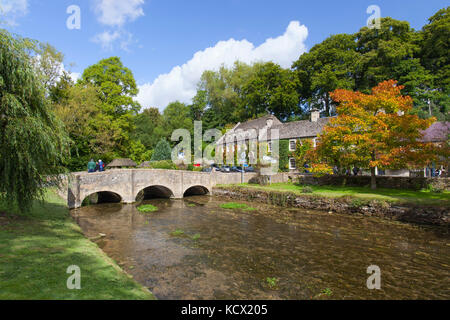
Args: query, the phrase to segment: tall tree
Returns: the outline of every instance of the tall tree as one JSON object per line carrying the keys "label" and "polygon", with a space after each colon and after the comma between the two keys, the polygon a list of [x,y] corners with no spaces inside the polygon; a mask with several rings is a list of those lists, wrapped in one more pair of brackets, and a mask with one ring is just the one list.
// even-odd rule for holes
{"label": "tall tree", "polygon": [[0,30],[0,171],[0,199],[16,205],[25,212],[30,206],[33,199],[43,195],[44,186],[49,182],[55,182],[59,180],[57,174],[63,172],[62,164],[67,156],[67,138],[61,124],[51,111],[45,95],[45,88],[39,73],[28,54],[29,42],[21,38],[11,36],[6,30]]}
{"label": "tall tree", "polygon": [[265,114],[269,113],[274,115],[281,119],[286,119],[298,113],[299,96],[297,90],[299,83],[299,79],[290,70],[281,68],[280,66],[272,62],[258,63],[253,66],[252,74],[243,87],[243,94],[245,103],[244,110],[245,118],[254,118],[261,114]]}
{"label": "tall tree", "polygon": [[54,105],[54,110],[57,115],[63,122],[72,142],[70,150],[72,156],[67,166],[71,171],[84,170],[87,162],[94,157],[108,161],[116,156],[116,140],[120,138],[121,131],[111,123],[111,118],[106,115],[102,112],[102,103],[99,90],[92,85],[76,85],[63,91],[66,98]]}
{"label": "tall tree", "polygon": [[400,21],[390,18],[381,18],[381,29],[364,27],[356,34],[357,44],[357,51],[361,56],[358,65],[358,74],[356,82],[356,89],[367,93],[380,82],[392,79],[397,79],[400,84],[404,86],[404,94],[410,95],[414,100],[415,104],[419,106],[426,102],[429,97],[428,93],[433,89],[432,78],[431,74],[421,65],[419,57],[420,50],[421,36],[418,32],[411,28],[409,23],[405,21]]}
{"label": "tall tree", "polygon": [[428,113],[438,116],[442,120],[449,120],[450,114],[450,24],[450,6],[440,10],[429,19],[429,23],[423,27],[422,34],[423,39],[421,45],[421,57],[422,63],[430,72],[434,77],[434,90],[432,90],[428,99]]}
{"label": "tall tree", "polygon": [[156,161],[171,160],[171,149],[170,145],[165,139],[161,139],[156,146],[153,152],[151,159],[151,161]]}
{"label": "tall tree", "polygon": [[189,130],[192,134],[194,125],[193,121],[190,117],[190,110],[189,106],[183,103],[176,101],[177,102],[170,103],[163,112],[162,119],[162,126],[164,137],[170,138],[173,132],[178,129],[184,129]]}
{"label": "tall tree", "polygon": [[134,125],[133,118],[140,109],[140,104],[133,99],[138,94],[138,89],[135,80],[131,71],[122,64],[120,58],[116,57],[107,58],[102,60],[96,64],[91,66],[84,70],[80,84],[83,85],[92,85],[98,88],[100,93],[100,98],[102,102],[102,112],[104,116],[105,123],[110,123],[108,127],[99,128],[106,132],[113,130],[119,132],[115,137],[115,149],[119,156],[126,156],[131,143],[130,135],[134,129]]}
{"label": "tall tree", "polygon": [[355,35],[339,34],[328,38],[321,43],[314,46],[309,52],[302,55],[292,66],[300,82],[298,88],[302,104],[307,104],[311,108],[316,108],[323,111],[328,116],[335,114],[335,107],[329,93],[337,88],[350,89],[355,89],[356,67],[359,60],[359,55],[356,49],[356,39]]}
{"label": "tall tree", "polygon": [[319,138],[319,142],[316,151],[317,161],[333,166],[348,168],[355,166],[362,168],[370,168],[372,179],[371,188],[376,189],[375,167],[399,169],[425,165],[438,158],[433,144],[421,142],[422,132],[430,126],[434,119],[423,120],[416,115],[409,114],[413,106],[412,98],[401,94],[402,86],[397,85],[397,81],[390,80],[381,83],[373,89],[371,95],[342,89],[335,90],[330,96],[338,103],[338,116],[330,121]]}
{"label": "tall tree", "polygon": [[159,140],[164,134],[163,125],[163,120],[162,116],[157,108],[148,108],[141,113],[136,116],[134,120],[135,122],[135,129],[133,133],[133,140],[140,141],[144,145],[146,149],[153,149],[156,145]]}

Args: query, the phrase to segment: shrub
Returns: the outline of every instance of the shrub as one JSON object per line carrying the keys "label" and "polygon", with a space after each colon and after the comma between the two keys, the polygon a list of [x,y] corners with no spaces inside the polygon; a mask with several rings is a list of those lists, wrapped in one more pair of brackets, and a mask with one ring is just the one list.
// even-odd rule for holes
{"label": "shrub", "polygon": [[313,193],[313,189],[311,187],[307,186],[302,189],[302,193]]}
{"label": "shrub", "polygon": [[172,161],[168,160],[164,160],[162,161],[154,161],[150,162],[150,168],[155,169],[160,169],[173,170],[177,170],[177,167]]}

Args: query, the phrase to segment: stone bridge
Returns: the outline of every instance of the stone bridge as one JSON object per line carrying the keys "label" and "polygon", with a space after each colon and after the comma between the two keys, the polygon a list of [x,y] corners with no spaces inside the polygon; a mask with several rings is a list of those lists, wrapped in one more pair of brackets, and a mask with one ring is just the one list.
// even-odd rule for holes
{"label": "stone bridge", "polygon": [[211,194],[213,187],[218,184],[236,184],[249,181],[253,177],[255,177],[256,173],[228,173],[214,172],[208,173],[174,170],[142,169],[119,169],[117,170],[110,170],[99,173],[73,173],[69,179],[67,199],[69,208],[73,209],[81,206],[84,199],[94,194],[114,196],[117,202],[129,203],[133,203],[137,201],[139,196],[147,194],[152,194],[153,196],[180,199],[187,195]]}

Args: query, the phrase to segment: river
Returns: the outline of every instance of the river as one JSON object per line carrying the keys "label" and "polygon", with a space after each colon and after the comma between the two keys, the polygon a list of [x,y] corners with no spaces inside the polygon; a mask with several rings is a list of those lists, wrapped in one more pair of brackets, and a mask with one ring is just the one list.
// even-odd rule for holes
{"label": "river", "polygon": [[[223,209],[219,206],[228,200],[207,196],[195,196],[180,200],[161,199],[147,200],[143,202],[158,207],[159,211],[143,214],[135,208],[139,205],[103,204],[83,207],[70,212],[88,238],[96,238],[100,234],[107,235],[96,241],[100,248],[159,299],[415,299],[450,299],[450,237],[448,229],[429,226],[419,226],[359,216],[341,215],[322,212],[283,208],[257,203],[246,203],[256,210]],[[381,271],[381,290],[369,290],[366,283],[369,276],[366,269],[372,265],[378,266]]]}

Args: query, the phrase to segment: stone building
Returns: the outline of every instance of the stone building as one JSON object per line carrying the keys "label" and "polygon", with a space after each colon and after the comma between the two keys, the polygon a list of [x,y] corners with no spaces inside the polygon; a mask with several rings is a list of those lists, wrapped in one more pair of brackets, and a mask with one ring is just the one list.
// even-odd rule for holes
{"label": "stone building", "polygon": [[[288,152],[292,152],[296,150],[297,141],[307,139],[311,139],[315,147],[317,137],[331,118],[320,118],[320,112],[317,110],[312,110],[310,119],[292,122],[283,123],[273,115],[269,115],[242,123],[238,123],[235,127],[222,137],[217,143],[216,152],[237,152],[238,156],[243,148],[249,156],[251,152],[249,145],[254,141],[267,143],[268,153],[272,153],[271,134],[273,129],[278,131],[278,140],[284,140],[289,141],[288,146]],[[289,157],[289,170],[294,171],[298,168],[294,157]]]}
{"label": "stone building", "polygon": [[[315,147],[317,137],[332,118],[321,118],[319,110],[312,110],[310,119],[299,121],[283,123],[273,115],[269,115],[242,123],[238,123],[233,129],[229,131],[217,142],[216,149],[216,153],[232,152],[237,154],[237,159],[244,149],[248,158],[252,152],[250,146],[252,142],[257,141],[258,143],[267,142],[268,153],[272,153],[271,136],[271,129],[277,129],[278,133],[278,137],[273,138],[277,140],[284,140],[289,141],[288,146],[288,153],[295,152],[297,142],[306,139],[311,139]],[[450,122],[435,122],[430,128],[423,132],[423,141],[427,142],[440,143],[448,141],[450,130]],[[401,169],[399,170],[376,170],[377,175],[398,176],[403,176],[407,177],[411,175],[410,169]],[[294,157],[289,157],[289,171],[296,171],[299,164],[296,163]],[[429,175],[430,170],[424,169],[425,176]]]}

